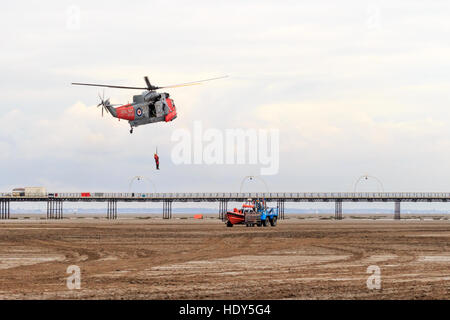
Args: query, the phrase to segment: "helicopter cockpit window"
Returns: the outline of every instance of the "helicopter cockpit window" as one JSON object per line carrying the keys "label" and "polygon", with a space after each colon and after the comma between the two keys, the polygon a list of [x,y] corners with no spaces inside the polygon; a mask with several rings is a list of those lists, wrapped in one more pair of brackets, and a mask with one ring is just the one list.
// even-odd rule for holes
{"label": "helicopter cockpit window", "polygon": [[133,102],[138,103],[144,102],[144,99],[143,95],[134,95],[133,98]]}

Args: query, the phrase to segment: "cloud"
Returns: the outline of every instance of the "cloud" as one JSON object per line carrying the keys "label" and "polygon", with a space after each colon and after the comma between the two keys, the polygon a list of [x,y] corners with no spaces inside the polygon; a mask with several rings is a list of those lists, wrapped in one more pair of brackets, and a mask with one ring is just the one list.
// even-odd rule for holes
{"label": "cloud", "polygon": [[[428,4],[418,1],[377,1],[369,4],[356,1],[308,3],[295,1],[193,2],[140,1],[125,6],[120,2],[58,2],[10,2],[4,5],[0,31],[2,37],[0,67],[2,73],[0,97],[0,164],[3,169],[1,187],[43,184],[55,189],[73,190],[90,189],[123,191],[134,175],[150,175],[161,191],[235,190],[242,177],[259,172],[256,166],[230,166],[174,165],[169,158],[172,146],[170,135],[178,128],[192,129],[194,121],[202,121],[204,128],[276,128],[280,130],[280,174],[266,179],[276,190],[347,190],[354,179],[365,173],[383,177],[386,189],[404,190],[411,189],[446,188],[450,173],[447,165],[449,158],[449,61],[448,23],[449,4],[441,0]],[[70,86],[71,82],[102,82],[123,85],[143,85],[143,76],[148,75],[155,85],[167,85],[222,75],[229,74],[229,78],[195,87],[168,90],[178,107],[179,115],[175,122],[154,124],[137,128],[132,136],[128,132],[128,124],[106,115],[101,119],[97,95],[102,89]],[[72,3],[80,7],[80,30],[66,29],[67,9]],[[140,91],[105,90],[113,103],[125,103]],[[157,146],[160,153],[162,172],[154,173],[152,154]],[[371,6],[379,11],[379,28],[369,28]]]}

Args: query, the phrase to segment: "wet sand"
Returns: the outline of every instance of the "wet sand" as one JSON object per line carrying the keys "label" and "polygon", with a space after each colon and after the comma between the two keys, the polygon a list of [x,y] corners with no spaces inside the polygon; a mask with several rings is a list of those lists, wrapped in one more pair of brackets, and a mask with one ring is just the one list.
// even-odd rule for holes
{"label": "wet sand", "polygon": [[[346,219],[342,221],[291,218],[280,222],[277,227],[247,228],[243,226],[228,228],[219,220],[210,218],[201,220],[185,219],[163,220],[159,218],[121,219],[114,221],[90,217],[90,218],[50,221],[39,219],[19,219],[0,222],[0,299],[448,299],[450,291],[450,221],[409,219],[400,221],[359,219]],[[81,271],[81,290],[69,290],[66,285],[67,269],[71,265],[78,265]],[[381,290],[368,290],[366,283],[368,277],[367,268],[372,265],[379,266],[381,274]]]}

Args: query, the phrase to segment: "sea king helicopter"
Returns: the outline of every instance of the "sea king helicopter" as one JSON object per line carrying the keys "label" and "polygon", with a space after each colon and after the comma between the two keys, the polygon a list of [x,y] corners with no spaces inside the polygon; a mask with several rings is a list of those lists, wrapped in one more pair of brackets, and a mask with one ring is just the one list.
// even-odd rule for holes
{"label": "sea king helicopter", "polygon": [[177,118],[177,110],[174,102],[170,97],[169,93],[160,93],[156,90],[188,86],[199,85],[205,82],[224,78],[228,76],[219,77],[174,85],[164,86],[155,86],[150,83],[149,78],[144,76],[146,87],[135,87],[99,84],[83,83],[72,83],[72,85],[76,85],[102,87],[123,89],[144,90],[141,94],[133,96],[133,102],[125,105],[112,105],[109,100],[99,95],[101,101],[96,107],[102,106],[102,117],[105,110],[114,117],[121,119],[128,120],[130,127],[130,134],[133,133],[133,128],[142,125],[159,122],[170,122]]}

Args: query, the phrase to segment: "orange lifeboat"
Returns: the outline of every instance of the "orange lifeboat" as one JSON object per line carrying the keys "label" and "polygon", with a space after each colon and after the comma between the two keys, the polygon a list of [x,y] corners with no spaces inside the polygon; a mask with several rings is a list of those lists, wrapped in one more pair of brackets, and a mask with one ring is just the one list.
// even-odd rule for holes
{"label": "orange lifeboat", "polygon": [[244,223],[245,217],[244,212],[243,214],[242,210],[239,210],[236,208],[235,207],[233,211],[228,211],[227,214],[227,221],[234,225],[235,224],[237,224]]}

